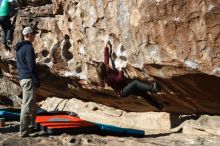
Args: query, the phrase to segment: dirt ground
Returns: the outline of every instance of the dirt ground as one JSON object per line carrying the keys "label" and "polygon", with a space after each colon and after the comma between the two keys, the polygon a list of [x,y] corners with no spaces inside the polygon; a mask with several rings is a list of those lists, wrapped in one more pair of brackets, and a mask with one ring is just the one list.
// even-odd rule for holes
{"label": "dirt ground", "polygon": [[127,137],[122,137],[112,136],[108,135],[104,136],[93,134],[85,134],[71,135],[65,134],[53,136],[51,135],[43,134],[37,137],[32,137],[20,138],[18,134],[19,128],[19,122],[6,122],[5,128],[0,128],[0,145],[3,146],[55,146],[53,145],[60,146],[68,146],[72,145],[77,146],[86,145],[103,146],[101,145],[116,146],[120,146],[124,145],[133,146],[186,146],[190,145],[195,146],[220,146],[220,137],[211,135],[210,136],[186,135],[180,132],[181,130],[174,132],[166,132],[168,133],[158,132],[153,134],[149,132],[143,138]]}

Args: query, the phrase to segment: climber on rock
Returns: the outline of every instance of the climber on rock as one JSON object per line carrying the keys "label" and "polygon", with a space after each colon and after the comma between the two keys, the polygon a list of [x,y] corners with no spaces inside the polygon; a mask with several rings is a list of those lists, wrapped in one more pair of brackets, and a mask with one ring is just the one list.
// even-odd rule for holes
{"label": "climber on rock", "polygon": [[11,3],[17,1],[15,0],[0,0],[0,24],[2,28],[3,34],[3,39],[2,37],[3,44],[6,50],[10,50],[9,44],[10,45],[11,43],[11,35],[10,37],[11,33],[11,23],[10,19],[11,13]]}
{"label": "climber on rock", "polygon": [[[154,83],[150,84],[143,83],[137,80],[134,80],[130,82],[127,81],[125,76],[124,75],[124,69],[120,67],[119,66],[116,70],[114,62],[115,58],[113,54],[112,56],[112,50],[110,42],[108,42],[105,48],[104,53],[104,62],[99,63],[96,69],[98,74],[99,82],[99,86],[104,87],[105,87],[105,83],[116,91],[120,97],[126,97],[130,95],[134,95],[141,96],[160,111],[163,109],[163,105],[157,101],[154,97],[151,96],[148,92],[157,94],[156,93],[160,90],[160,88],[157,82],[152,82]],[[113,66],[113,69],[109,64],[109,57],[112,62]],[[110,48],[110,52],[109,54],[109,50]]]}

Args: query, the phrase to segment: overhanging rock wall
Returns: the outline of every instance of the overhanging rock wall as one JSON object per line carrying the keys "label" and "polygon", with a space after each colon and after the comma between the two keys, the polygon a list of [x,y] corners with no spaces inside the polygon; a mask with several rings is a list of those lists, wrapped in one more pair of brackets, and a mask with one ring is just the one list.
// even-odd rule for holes
{"label": "overhanging rock wall", "polygon": [[[41,69],[40,74],[42,85],[38,93],[39,97],[56,96],[70,98],[74,97],[97,102],[129,111],[144,111],[155,110],[145,101],[136,97],[131,97],[124,99],[120,99],[110,88],[97,91],[96,85],[97,77],[92,61],[103,61],[103,49],[107,41],[110,40],[113,46],[113,50],[118,56],[116,65],[123,63],[128,63],[126,69],[130,78],[138,78],[144,81],[148,79],[156,79],[163,87],[163,92],[156,97],[162,102],[168,103],[165,111],[176,112],[193,113],[197,112],[216,113],[220,113],[220,78],[220,48],[220,4],[218,0],[119,0],[53,0],[32,0],[26,2],[26,6],[20,9],[12,19],[15,24],[13,43],[14,46],[21,38],[21,29],[27,25],[31,25],[39,31],[34,44],[37,54],[37,60]],[[8,56],[2,47],[1,53],[4,58],[8,58],[13,57],[13,51]],[[14,68],[9,68],[11,75]],[[6,63],[13,63],[5,61]]]}

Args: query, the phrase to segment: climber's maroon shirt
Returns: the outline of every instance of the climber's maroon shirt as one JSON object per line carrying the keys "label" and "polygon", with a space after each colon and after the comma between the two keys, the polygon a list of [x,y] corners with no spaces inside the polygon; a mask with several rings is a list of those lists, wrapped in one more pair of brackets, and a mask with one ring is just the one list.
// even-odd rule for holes
{"label": "climber's maroon shirt", "polygon": [[[122,70],[120,71],[113,70],[112,68],[108,68],[107,74],[107,78],[105,79],[105,83],[106,82],[108,86],[112,87],[119,95],[121,91],[127,84],[128,84],[125,78]],[[109,52],[109,48],[107,47],[105,47],[104,54],[104,62],[108,67],[109,65],[109,56],[110,56]]]}

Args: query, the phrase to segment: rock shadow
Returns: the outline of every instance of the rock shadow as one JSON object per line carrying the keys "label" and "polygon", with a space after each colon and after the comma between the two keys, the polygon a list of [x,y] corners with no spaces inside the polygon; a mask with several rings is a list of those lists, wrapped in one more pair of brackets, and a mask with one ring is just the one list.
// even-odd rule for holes
{"label": "rock shadow", "polygon": [[64,39],[61,51],[62,57],[67,61],[68,61],[73,58],[73,54],[69,51],[70,47],[72,46],[70,42],[70,37],[67,35],[65,35],[63,41]]}
{"label": "rock shadow", "polygon": [[184,128],[180,128],[180,129],[174,132],[164,133],[153,134],[145,135],[144,138],[155,138],[164,136],[168,136],[175,133],[182,133],[183,129]]}
{"label": "rock shadow", "polygon": [[1,105],[14,106],[13,100],[12,100],[8,97],[4,96],[0,96],[0,103]]}
{"label": "rock shadow", "polygon": [[185,115],[177,113],[170,113],[170,117],[171,127],[172,128],[178,127],[180,125],[184,122],[188,120],[196,120],[200,118],[202,116],[199,114],[195,114]]}
{"label": "rock shadow", "polygon": [[[19,125],[13,125],[15,126],[10,126],[6,127],[0,128],[0,133],[4,134],[7,133],[19,132]],[[7,124],[5,125],[7,126]]]}

